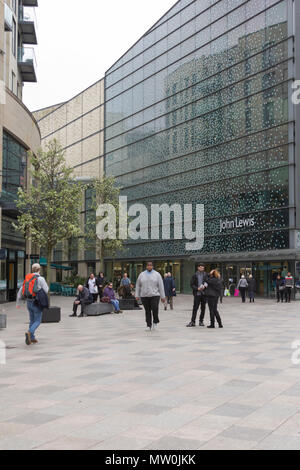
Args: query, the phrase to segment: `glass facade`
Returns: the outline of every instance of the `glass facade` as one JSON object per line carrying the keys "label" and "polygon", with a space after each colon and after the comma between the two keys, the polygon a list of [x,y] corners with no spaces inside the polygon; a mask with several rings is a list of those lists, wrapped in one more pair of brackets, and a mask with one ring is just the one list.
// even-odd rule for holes
{"label": "glass facade", "polygon": [[[289,112],[289,88],[293,75],[293,37],[289,35],[288,2],[269,0],[199,0],[193,1],[181,0],[107,72],[105,80],[105,169],[108,176],[115,176],[129,204],[142,203],[148,207],[152,204],[205,204],[205,245],[197,255],[290,249],[290,212],[292,208],[289,184],[293,147],[293,120]],[[127,241],[126,249],[117,259],[180,258],[196,254],[185,250],[186,240],[143,240]],[[254,226],[230,227],[220,232],[220,222],[237,218],[254,219]]]}
{"label": "glass facade", "polygon": [[20,144],[9,134],[4,131],[3,134],[3,150],[2,173],[2,192],[1,199],[6,201],[15,202],[17,198],[19,187],[24,187],[26,182],[27,154],[27,149]]}

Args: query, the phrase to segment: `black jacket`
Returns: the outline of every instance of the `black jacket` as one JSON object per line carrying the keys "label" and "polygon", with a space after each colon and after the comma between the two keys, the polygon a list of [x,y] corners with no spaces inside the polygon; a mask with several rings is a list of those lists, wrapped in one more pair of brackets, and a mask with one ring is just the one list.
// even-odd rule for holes
{"label": "black jacket", "polygon": [[49,307],[49,300],[48,296],[44,290],[42,289],[40,289],[37,293],[35,301],[37,305],[41,310],[50,308]]}
{"label": "black jacket", "polygon": [[247,280],[248,284],[248,292],[256,292],[256,282],[254,278]]}
{"label": "black jacket", "polygon": [[91,296],[92,296],[89,291],[88,288],[84,287],[81,293],[80,291],[77,297],[77,300],[84,304],[85,303],[90,303],[92,300]]}
{"label": "black jacket", "polygon": [[282,279],[276,279],[276,291],[278,292],[280,291],[280,287],[284,287],[283,286],[285,287],[285,279],[281,278]]}
{"label": "black jacket", "polygon": [[[198,290],[199,287],[198,282],[198,278],[197,273],[195,273],[192,278],[190,284],[193,291],[194,296],[196,296],[197,295],[199,291]],[[208,281],[207,280],[209,279],[209,275],[205,272],[203,274],[203,283]],[[205,293],[206,295],[206,292]]]}
{"label": "black jacket", "polygon": [[206,282],[207,282],[208,286],[205,291],[205,295],[208,297],[221,297],[223,288],[221,279],[213,278],[209,277]]}

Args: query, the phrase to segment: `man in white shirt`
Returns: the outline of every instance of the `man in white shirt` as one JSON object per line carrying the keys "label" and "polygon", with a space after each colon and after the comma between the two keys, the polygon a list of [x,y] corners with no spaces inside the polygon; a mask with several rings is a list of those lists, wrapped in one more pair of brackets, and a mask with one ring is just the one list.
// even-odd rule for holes
{"label": "man in white shirt", "polygon": [[153,263],[148,261],[147,265],[147,269],[145,272],[141,273],[137,281],[136,288],[136,299],[138,302],[141,298],[145,310],[147,327],[147,331],[151,331],[153,327],[153,330],[157,329],[159,322],[159,301],[165,302],[165,293],[163,281],[161,276],[158,272],[153,269]]}
{"label": "man in white shirt", "polygon": [[[32,274],[27,275],[23,285],[20,289],[17,296],[17,308],[20,308],[20,303],[23,298],[27,301],[27,307],[29,312],[30,324],[28,332],[25,333],[25,341],[26,345],[36,344],[39,342],[36,340],[35,333],[40,325],[42,320],[42,310],[36,301],[36,291],[43,290],[47,295],[49,291],[49,288],[44,277],[40,276],[41,265],[35,263],[32,267]],[[24,286],[27,280],[29,287],[27,294],[24,287]]]}

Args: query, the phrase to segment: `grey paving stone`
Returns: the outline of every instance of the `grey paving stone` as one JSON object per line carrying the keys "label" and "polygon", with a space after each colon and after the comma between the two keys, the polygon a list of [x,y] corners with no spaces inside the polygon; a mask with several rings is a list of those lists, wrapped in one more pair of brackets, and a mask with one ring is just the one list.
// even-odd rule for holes
{"label": "grey paving stone", "polygon": [[267,430],[252,428],[238,426],[234,426],[232,427],[227,429],[221,433],[221,436],[227,438],[243,440],[250,441],[259,441],[263,440],[266,436],[272,432],[271,430],[267,431]]}
{"label": "grey paving stone", "polygon": [[186,439],[176,437],[172,436],[166,436],[150,444],[146,449],[161,450],[198,450],[202,447],[204,443],[196,440]]}
{"label": "grey paving stone", "polygon": [[59,418],[59,416],[52,415],[48,415],[43,413],[31,412],[31,413],[20,415],[13,418],[7,421],[8,422],[16,423],[21,424],[25,424],[32,425],[36,426],[51,422]]}
{"label": "grey paving stone", "polygon": [[140,403],[140,404],[128,409],[127,411],[130,412],[143,414],[150,415],[159,415],[166,411],[168,411],[169,407],[160,406],[151,404],[152,403]]}
{"label": "grey paving stone", "polygon": [[251,414],[256,411],[257,408],[249,406],[242,405],[234,403],[227,403],[223,405],[211,411],[210,410],[210,414],[224,416],[240,418],[243,418]]}

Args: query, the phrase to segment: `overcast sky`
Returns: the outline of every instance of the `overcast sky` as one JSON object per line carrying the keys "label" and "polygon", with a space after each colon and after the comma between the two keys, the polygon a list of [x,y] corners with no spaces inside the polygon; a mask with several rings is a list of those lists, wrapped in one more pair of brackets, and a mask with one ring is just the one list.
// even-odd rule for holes
{"label": "overcast sky", "polygon": [[24,93],[24,103],[33,111],[54,104],[66,101],[101,78],[109,67],[149,29],[177,0],[49,0],[39,0],[39,6],[36,10],[38,25],[38,44],[36,48],[38,84],[25,84]]}

